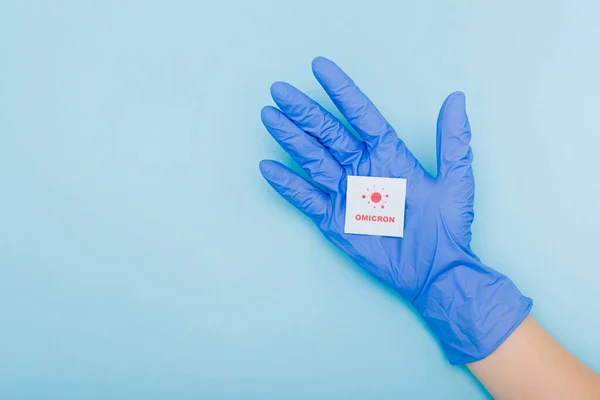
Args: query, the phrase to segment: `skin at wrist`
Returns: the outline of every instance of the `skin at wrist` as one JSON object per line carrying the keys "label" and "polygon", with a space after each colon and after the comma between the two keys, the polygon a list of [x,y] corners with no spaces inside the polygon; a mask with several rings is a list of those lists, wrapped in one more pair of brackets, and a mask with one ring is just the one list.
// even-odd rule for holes
{"label": "skin at wrist", "polygon": [[600,399],[600,376],[571,354],[546,332],[530,315],[514,331],[495,351],[485,358],[466,365],[492,395],[496,399]]}

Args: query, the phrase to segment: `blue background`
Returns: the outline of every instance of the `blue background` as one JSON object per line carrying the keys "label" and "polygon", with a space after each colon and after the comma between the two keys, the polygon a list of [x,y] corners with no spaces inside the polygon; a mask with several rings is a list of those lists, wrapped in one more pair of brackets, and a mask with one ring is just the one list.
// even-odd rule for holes
{"label": "blue background", "polygon": [[404,302],[365,275],[321,236],[308,220],[277,196],[261,178],[256,164],[264,157],[291,162],[265,131],[258,116],[262,106],[271,103],[268,87],[273,80],[288,80],[332,108],[310,72],[313,56],[326,55],[342,66],[374,101],[429,171],[435,168],[435,119],[444,97],[453,90],[466,91],[473,132],[477,189],[473,248],[486,263],[510,276],[535,302],[533,315],[577,356],[600,371],[598,230],[600,226],[598,156],[600,2],[594,1],[306,1],[102,1],[0,1],[0,398],[7,399],[188,399],[337,399],[480,399],[488,396],[465,369],[448,365],[430,333]]}

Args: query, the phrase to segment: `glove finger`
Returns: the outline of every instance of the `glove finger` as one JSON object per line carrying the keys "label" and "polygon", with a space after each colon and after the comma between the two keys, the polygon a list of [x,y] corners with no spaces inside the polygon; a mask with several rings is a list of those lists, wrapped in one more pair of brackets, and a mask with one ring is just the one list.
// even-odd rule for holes
{"label": "glove finger", "polygon": [[286,116],[302,129],[317,139],[335,158],[342,165],[356,165],[365,148],[364,144],[355,137],[340,121],[323,108],[316,102],[290,84],[282,82],[275,82],[271,87],[271,92],[273,99]]}
{"label": "glove finger", "polygon": [[328,195],[283,165],[275,161],[267,160],[263,160],[259,165],[261,173],[267,181],[280,195],[306,215],[312,219],[318,221],[324,218],[328,211],[330,202]]}
{"label": "glove finger", "polygon": [[393,152],[398,155],[395,161],[401,164],[399,169],[409,175],[417,170],[422,169],[416,159],[399,138],[396,133],[370,100],[356,85],[349,76],[342,71],[334,62],[322,57],[318,57],[313,60],[312,68],[315,76],[334,103],[351,125],[361,136],[365,141],[371,153],[376,155],[380,153],[389,155]]}
{"label": "glove finger", "polygon": [[371,149],[384,144],[390,145],[395,143],[397,139],[396,133],[372,103],[360,90],[348,75],[343,72],[334,62],[322,57],[318,57],[313,60],[312,66],[314,75],[337,107],[348,121],[364,139],[367,145]]}
{"label": "glove finger", "polygon": [[310,176],[315,182],[321,185],[329,192],[338,192],[340,183],[344,177],[345,172],[343,168],[333,157],[316,139],[302,130],[286,117],[282,112],[275,108],[267,106],[262,109],[261,116],[263,123],[269,132],[273,137],[282,147]]}
{"label": "glove finger", "polygon": [[468,246],[471,239],[471,233],[470,229],[473,218],[474,181],[472,167],[472,151],[470,147],[471,132],[465,108],[465,95],[459,91],[448,96],[441,108],[437,125],[437,149],[438,179],[448,185],[448,194],[447,201],[451,202],[451,209],[455,211],[445,216],[456,240],[463,246]]}
{"label": "glove finger", "polygon": [[457,182],[462,181],[466,178],[472,177],[472,153],[470,145],[471,135],[470,126],[466,112],[466,106],[465,97],[462,92],[454,92],[447,97],[442,106],[439,115],[437,123],[437,153],[438,179],[446,180],[449,179],[453,182]]}

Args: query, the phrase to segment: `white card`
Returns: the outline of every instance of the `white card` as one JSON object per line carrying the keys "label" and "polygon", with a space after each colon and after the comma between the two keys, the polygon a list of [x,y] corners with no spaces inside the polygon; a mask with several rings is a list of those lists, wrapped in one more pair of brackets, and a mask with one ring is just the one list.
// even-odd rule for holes
{"label": "white card", "polygon": [[359,176],[348,176],[346,198],[346,204],[345,233],[397,237],[403,237],[405,204],[406,200],[406,179]]}

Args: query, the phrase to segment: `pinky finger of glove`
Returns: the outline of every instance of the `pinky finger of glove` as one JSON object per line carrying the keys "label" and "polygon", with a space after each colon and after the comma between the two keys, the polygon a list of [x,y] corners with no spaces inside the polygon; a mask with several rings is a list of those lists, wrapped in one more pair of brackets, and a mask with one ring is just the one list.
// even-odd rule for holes
{"label": "pinky finger of glove", "polygon": [[280,195],[306,215],[317,222],[323,219],[327,213],[330,203],[330,197],[324,192],[280,163],[272,160],[262,160],[259,165],[261,173],[267,181]]}

